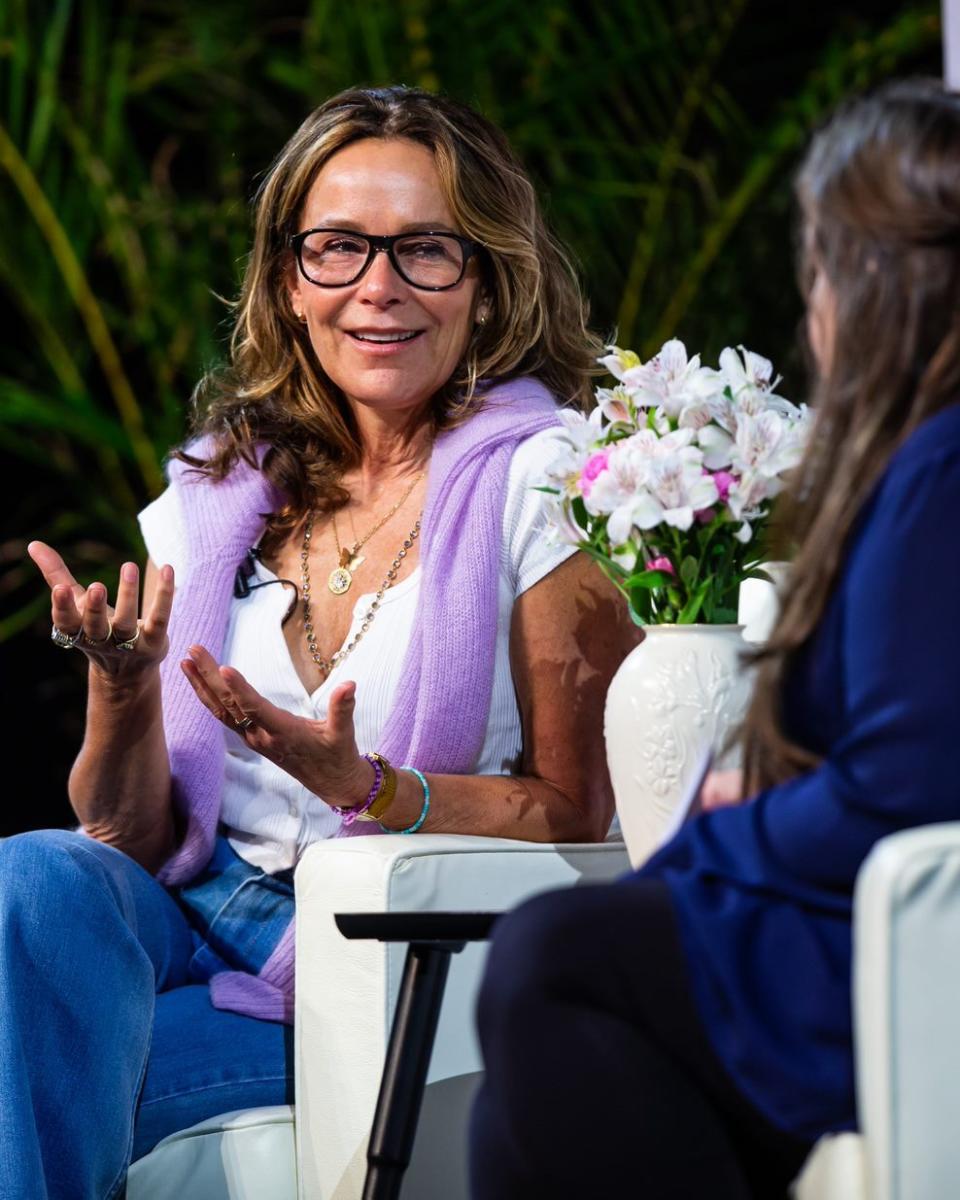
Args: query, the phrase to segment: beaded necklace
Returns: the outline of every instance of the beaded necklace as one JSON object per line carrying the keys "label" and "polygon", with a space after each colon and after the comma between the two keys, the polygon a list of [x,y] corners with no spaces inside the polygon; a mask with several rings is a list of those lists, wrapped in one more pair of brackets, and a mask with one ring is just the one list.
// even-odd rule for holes
{"label": "beaded necklace", "polygon": [[303,546],[301,553],[301,594],[307,644],[310,655],[323,674],[327,675],[350,654],[368,630],[379,608],[385,593],[395,580],[404,559],[420,533],[421,512],[392,563],[368,610],[364,615],[357,635],[344,647],[326,660],[319,652],[312,623],[310,593],[309,552],[314,520],[312,512],[306,523]]}

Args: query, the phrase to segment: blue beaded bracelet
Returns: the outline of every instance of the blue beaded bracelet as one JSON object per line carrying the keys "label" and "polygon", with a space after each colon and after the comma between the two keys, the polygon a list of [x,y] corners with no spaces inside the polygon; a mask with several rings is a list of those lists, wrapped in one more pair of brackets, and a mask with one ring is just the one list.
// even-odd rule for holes
{"label": "blue beaded bracelet", "polygon": [[382,831],[386,833],[407,834],[412,834],[418,831],[423,824],[428,814],[430,807],[430,787],[425,775],[415,767],[407,766],[400,769],[411,772],[419,781],[423,791],[423,805],[419,815],[415,822],[406,828],[397,830],[391,829],[378,822]]}

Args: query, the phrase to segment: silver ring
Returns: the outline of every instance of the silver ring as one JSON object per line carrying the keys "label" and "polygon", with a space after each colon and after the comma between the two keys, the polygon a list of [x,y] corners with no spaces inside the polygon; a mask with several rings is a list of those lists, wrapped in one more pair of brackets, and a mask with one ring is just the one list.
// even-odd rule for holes
{"label": "silver ring", "polygon": [[82,626],[74,635],[70,635],[60,630],[54,625],[51,631],[51,640],[57,647],[65,649],[71,649],[75,647],[83,634]]}
{"label": "silver ring", "polygon": [[114,634],[114,643],[117,649],[128,652],[134,650],[141,634],[142,628],[139,624],[135,632],[129,639],[118,640]]}
{"label": "silver ring", "polygon": [[83,637],[86,644],[93,647],[103,645],[112,639],[113,627],[112,622],[108,621],[108,631],[105,637],[98,639],[93,639],[83,633]]}
{"label": "silver ring", "polygon": [[241,720],[234,719],[235,728],[240,731],[247,731],[254,723],[253,717],[246,716]]}

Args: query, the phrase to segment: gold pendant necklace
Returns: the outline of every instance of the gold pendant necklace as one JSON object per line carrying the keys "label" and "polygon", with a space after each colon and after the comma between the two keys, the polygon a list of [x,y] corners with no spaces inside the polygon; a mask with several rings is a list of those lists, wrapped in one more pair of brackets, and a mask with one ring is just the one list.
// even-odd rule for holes
{"label": "gold pendant necklace", "polygon": [[350,654],[368,630],[381,604],[384,594],[394,582],[405,558],[419,536],[421,513],[390,566],[382,583],[362,620],[358,633],[348,644],[327,660],[320,655],[311,616],[309,559],[310,541],[312,536],[313,514],[308,518],[305,530],[303,546],[301,553],[301,591],[306,641],[311,658],[325,676]]}
{"label": "gold pendant necklace", "polygon": [[[328,589],[335,595],[342,595],[348,591],[353,581],[353,572],[363,563],[364,558],[357,553],[368,540],[386,524],[389,519],[399,511],[419,482],[424,478],[425,472],[421,471],[414,479],[399,501],[361,538],[355,541],[352,547],[341,547],[337,529],[335,513],[332,519],[332,526],[337,554],[338,564],[330,573],[328,580]],[[312,528],[313,518],[309,520]]]}
{"label": "gold pendant necklace", "polygon": [[[340,546],[336,525],[336,516],[332,521],[334,536],[338,557],[338,565],[330,574],[328,578],[328,588],[334,595],[342,595],[350,588],[353,577],[353,573],[366,559],[356,553],[363,542],[356,542],[352,549]],[[372,534],[368,534],[364,541],[368,540]]]}

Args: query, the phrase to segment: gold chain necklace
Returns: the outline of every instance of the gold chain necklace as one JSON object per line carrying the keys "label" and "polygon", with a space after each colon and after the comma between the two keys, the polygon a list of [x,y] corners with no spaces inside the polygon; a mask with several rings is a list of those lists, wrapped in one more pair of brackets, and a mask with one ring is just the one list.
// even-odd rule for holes
{"label": "gold chain necklace", "polygon": [[351,548],[342,547],[338,536],[335,513],[332,520],[332,525],[337,554],[338,565],[330,574],[328,580],[329,590],[336,595],[341,595],[348,591],[353,581],[352,573],[363,563],[364,557],[358,557],[358,552],[374,534],[379,531],[403,505],[419,482],[423,479],[425,472],[421,471],[414,479],[399,501],[381,518],[367,534],[355,541]]}
{"label": "gold chain necklace", "polygon": [[346,659],[368,630],[379,608],[385,593],[395,580],[404,559],[419,535],[421,513],[392,563],[368,610],[363,616],[359,632],[346,646],[327,659],[320,655],[317,644],[311,614],[309,559],[310,543],[314,518],[312,513],[307,521],[301,558],[302,604],[308,650],[312,659],[325,675],[329,675],[336,665]]}

